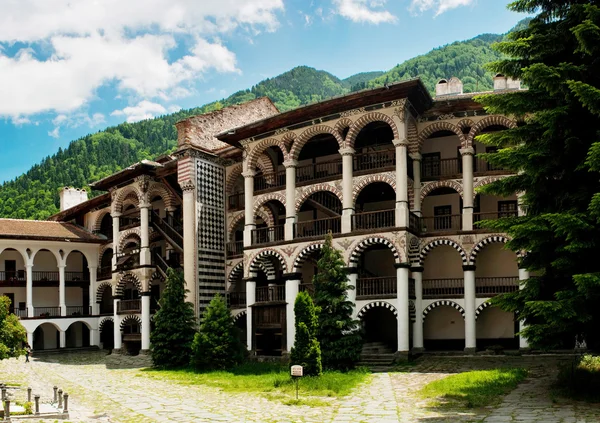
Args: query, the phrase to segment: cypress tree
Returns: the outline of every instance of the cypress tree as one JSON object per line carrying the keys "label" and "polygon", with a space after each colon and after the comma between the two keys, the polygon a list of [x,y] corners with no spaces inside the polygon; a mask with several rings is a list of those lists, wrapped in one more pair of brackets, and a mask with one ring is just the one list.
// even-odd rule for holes
{"label": "cypress tree", "polygon": [[291,355],[290,357],[292,365],[302,365],[304,375],[311,376],[320,376],[322,372],[321,354],[320,345],[316,338],[316,332],[318,325],[318,319],[315,306],[310,295],[306,292],[300,292],[295,300],[294,311],[296,320],[295,325],[296,330],[294,346],[291,350]]}
{"label": "cypress tree", "polygon": [[154,317],[155,326],[150,338],[152,345],[151,356],[155,366],[168,367],[176,367],[187,366],[190,360],[191,348],[195,330],[195,318],[192,304],[185,301],[186,292],[183,272],[168,268],[166,286],[159,302],[160,307]]}
{"label": "cypress tree", "polygon": [[489,66],[493,71],[523,82],[529,89],[517,92],[477,97],[489,113],[513,116],[522,123],[513,129],[480,136],[480,141],[500,147],[498,152],[484,155],[491,163],[514,171],[515,175],[486,186],[483,192],[503,196],[521,193],[526,216],[502,219],[486,223],[488,227],[508,233],[512,238],[507,246],[515,252],[527,252],[520,265],[529,270],[532,276],[522,290],[495,298],[493,302],[505,310],[513,312],[527,324],[523,334],[534,348],[573,348],[576,337],[586,339],[588,347],[599,348],[600,300],[600,135],[600,9],[595,1],[571,0],[519,0],[508,5],[512,11],[537,14],[526,27],[518,28],[496,47],[508,57]]}
{"label": "cypress tree", "polygon": [[348,283],[347,278],[348,276],[342,254],[332,246],[332,236],[330,232],[321,251],[321,256],[317,264],[318,270],[313,279],[315,290],[315,304],[318,310],[318,319],[317,338],[321,347],[323,367],[328,369],[347,370],[353,368],[359,360],[362,347],[362,340],[359,330],[359,321],[352,319],[353,303],[347,299],[347,289],[352,288]]}

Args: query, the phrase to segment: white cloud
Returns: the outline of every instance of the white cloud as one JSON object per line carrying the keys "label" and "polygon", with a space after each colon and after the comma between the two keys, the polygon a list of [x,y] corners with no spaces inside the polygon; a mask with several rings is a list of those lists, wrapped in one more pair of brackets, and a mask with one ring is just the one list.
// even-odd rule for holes
{"label": "white cloud", "polygon": [[121,110],[116,110],[111,113],[111,116],[125,116],[128,123],[136,122],[141,120],[150,119],[158,115],[167,113],[167,109],[162,105],[145,100],[139,102],[136,106],[128,106]]}
{"label": "white cloud", "polygon": [[11,119],[12,123],[17,126],[18,126],[31,123],[30,119],[22,116],[13,116]]}
{"label": "white cloud", "polygon": [[52,131],[48,131],[48,135],[54,138],[59,138],[60,134],[60,127],[55,127]]}
{"label": "white cloud", "polygon": [[383,9],[383,8],[387,0],[333,0],[333,3],[336,7],[336,13],[354,22],[375,24],[395,22],[398,19],[388,11]]}
{"label": "white cloud", "polygon": [[451,9],[463,6],[467,6],[473,4],[477,0],[412,0],[410,7],[410,10],[414,11],[423,12],[430,10],[435,10],[435,17]]}
{"label": "white cloud", "polygon": [[[4,0],[3,8],[11,10],[11,14],[0,14],[0,43],[24,43],[25,47],[12,56],[0,48],[0,98],[11,100],[0,102],[0,115],[18,119],[46,111],[66,116],[78,112],[95,97],[98,88],[114,82],[121,97],[149,100],[156,98],[167,100],[191,96],[194,82],[208,72],[238,72],[235,55],[217,37],[237,29],[253,34],[263,31],[275,31],[278,26],[277,13],[283,9],[283,0],[130,0],[126,1],[118,0]],[[178,54],[177,59],[171,59],[173,51]]]}

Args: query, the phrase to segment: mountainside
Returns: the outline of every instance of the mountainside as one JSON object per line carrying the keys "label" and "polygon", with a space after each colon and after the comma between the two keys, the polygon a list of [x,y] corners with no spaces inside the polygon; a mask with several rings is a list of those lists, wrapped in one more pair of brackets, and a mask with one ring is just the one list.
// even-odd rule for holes
{"label": "mountainside", "polygon": [[124,123],[74,141],[66,148],[47,158],[13,181],[5,182],[0,188],[0,217],[43,219],[59,211],[58,189],[65,186],[86,187],[88,183],[100,179],[142,159],[149,159],[173,150],[176,144],[177,133],[173,123],[186,117],[203,113],[263,96],[268,96],[282,112],[304,105],[365,88],[375,87],[417,76],[421,77],[431,93],[438,79],[456,76],[463,80],[466,92],[492,89],[492,77],[483,67],[485,63],[496,60],[499,56],[490,46],[501,39],[504,35],[484,34],[470,40],[457,42],[435,49],[426,54],[411,59],[386,72],[363,72],[342,80],[327,72],[304,66],[297,67],[276,77],[264,80],[249,89],[237,92],[227,98],[195,108],[132,124]]}

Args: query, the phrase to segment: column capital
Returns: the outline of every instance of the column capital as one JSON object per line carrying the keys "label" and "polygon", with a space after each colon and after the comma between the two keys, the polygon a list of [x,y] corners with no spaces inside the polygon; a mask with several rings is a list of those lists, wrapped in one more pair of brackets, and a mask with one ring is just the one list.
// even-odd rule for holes
{"label": "column capital", "polygon": [[396,269],[405,268],[410,269],[411,266],[410,263],[395,263],[394,266]]}
{"label": "column capital", "polygon": [[121,213],[119,212],[111,212],[110,214],[113,219],[121,217]]}
{"label": "column capital", "polygon": [[302,274],[298,272],[290,272],[292,273],[288,273],[282,274],[282,279],[286,281],[286,282],[291,281],[302,281]]}
{"label": "column capital", "polygon": [[476,270],[476,266],[474,265],[463,265],[462,268],[463,266],[463,271],[474,271]]}
{"label": "column capital", "polygon": [[407,139],[405,138],[401,138],[403,139],[394,139],[393,141],[393,145],[398,148],[399,147],[408,147],[409,143]]}
{"label": "column capital", "polygon": [[340,149],[339,150],[339,154],[343,156],[353,155],[355,154],[355,150],[353,148],[349,147],[344,147]]}
{"label": "column capital", "polygon": [[460,152],[462,156],[469,155],[474,155],[475,153],[474,148],[472,147],[465,147],[467,148],[462,148],[458,151]]}
{"label": "column capital", "polygon": [[256,174],[256,171],[251,169],[247,169],[249,170],[246,170],[241,173],[244,178],[254,178]]}
{"label": "column capital", "polygon": [[56,266],[60,269],[58,270],[64,270],[66,268],[66,264],[58,264],[58,266]]}
{"label": "column capital", "polygon": [[283,164],[286,169],[291,168],[296,168],[298,165],[298,161],[293,159],[290,159],[285,161],[284,160]]}
{"label": "column capital", "polygon": [[186,181],[180,182],[181,189],[185,192],[193,192],[195,189],[196,188],[194,182],[190,180],[188,180]]}
{"label": "column capital", "polygon": [[419,153],[410,153],[409,155],[413,160],[414,161],[421,161],[422,159],[422,155]]}
{"label": "column capital", "polygon": [[145,209],[149,209],[151,207],[151,203],[149,202],[144,201],[139,204],[140,209],[144,208]]}

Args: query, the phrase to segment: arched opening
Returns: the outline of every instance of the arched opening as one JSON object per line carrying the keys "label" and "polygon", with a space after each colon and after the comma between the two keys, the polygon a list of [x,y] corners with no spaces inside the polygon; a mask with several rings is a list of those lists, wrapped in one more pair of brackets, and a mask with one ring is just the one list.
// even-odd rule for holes
{"label": "arched opening", "polygon": [[68,327],[65,335],[67,348],[73,348],[90,347],[90,329],[86,323],[80,322],[74,322]]}
{"label": "arched opening", "polygon": [[461,257],[457,250],[448,245],[439,245],[429,252],[424,262],[423,281],[422,280],[423,294],[423,299],[437,299],[460,298],[464,298],[464,277]]}
{"label": "arched opening", "polygon": [[463,351],[465,343],[465,330],[464,319],[459,310],[449,305],[439,305],[428,312],[424,319],[423,328],[424,346],[426,350],[434,351],[437,350],[456,350]]}
{"label": "arched opening", "polygon": [[423,216],[421,217],[422,232],[427,233],[431,233],[451,231],[459,231],[462,227],[462,199],[460,195],[454,188],[448,187],[440,187],[433,190],[423,199],[421,208]]}
{"label": "arched opening", "polygon": [[238,316],[238,317],[235,321],[235,326],[238,332],[238,335],[241,342],[245,345],[246,345],[247,341],[247,317],[246,313],[241,314],[243,315]]}
{"label": "arched opening", "polygon": [[60,345],[60,333],[58,328],[54,324],[50,323],[43,323],[36,328],[33,334],[33,344],[32,346],[33,350],[41,350],[58,349]]}
{"label": "arched opening", "polygon": [[374,244],[365,249],[360,256],[358,264],[358,274],[356,290],[356,299],[395,298],[397,295],[397,282],[394,253],[385,245],[381,244]]}
{"label": "arched opening", "polygon": [[494,220],[505,217],[516,217],[518,214],[518,203],[517,196],[513,195],[509,197],[502,197],[484,194],[477,194],[474,201],[473,218],[474,224],[484,220]]}
{"label": "arched opening", "polygon": [[105,249],[100,258],[100,265],[98,269],[98,275],[97,280],[104,280],[112,278],[112,266],[113,250],[114,249],[110,248]]}
{"label": "arched opening", "polygon": [[228,212],[243,210],[245,205],[244,188],[245,190],[244,181],[244,176],[240,173],[236,178],[230,191],[228,197]]}
{"label": "arched opening", "polygon": [[[483,153],[493,153],[498,151],[498,147],[484,144],[474,139],[473,142],[473,146],[475,154],[474,163],[474,175],[501,174],[506,173],[506,170],[501,166],[491,164],[483,158],[476,155]],[[477,133],[477,135],[494,132],[505,130],[508,129],[502,125],[491,125],[484,128]]]}
{"label": "arched opening", "polygon": [[254,178],[254,191],[255,193],[268,190],[279,189],[279,187],[285,186],[285,168],[283,164],[284,160],[284,155],[280,148],[276,146],[271,146],[264,150],[259,160],[264,160],[267,162],[262,166],[257,166],[257,173]]}
{"label": "arched opening", "polygon": [[232,309],[246,308],[246,287],[243,281],[243,270],[241,266],[238,269],[234,269],[229,279],[229,285],[227,294],[229,306]]}
{"label": "arched opening", "polygon": [[0,282],[5,285],[0,287],[0,296],[6,296],[10,299],[11,303],[8,311],[15,314],[20,317],[27,317],[26,300],[26,291],[23,289],[26,285],[26,273],[24,260],[22,254],[16,250],[8,248],[0,252]]}
{"label": "arched opening", "polygon": [[461,146],[461,141],[458,135],[454,132],[449,130],[440,130],[433,133],[424,141],[421,147],[421,153],[422,157],[421,166],[421,177],[422,181],[460,178],[462,174],[462,156],[460,152]]}
{"label": "arched opening", "polygon": [[301,265],[298,269],[302,276],[301,282],[299,290],[308,292],[311,297],[314,296],[314,288],[313,279],[315,275],[318,271],[318,262],[321,257],[322,250],[319,248],[312,251],[304,257]]}
{"label": "arched opening", "polygon": [[122,299],[118,303],[118,312],[121,313],[141,312],[141,305],[140,288],[139,284],[132,275],[128,274],[123,276],[117,288],[117,295],[120,295]]}
{"label": "arched opening", "polygon": [[66,259],[65,278],[65,290],[66,312],[66,316],[82,316],[91,314],[89,298],[90,283],[89,274],[89,270],[87,260],[84,254],[79,251],[75,250],[70,252]]}
{"label": "arched opening", "polygon": [[227,254],[228,258],[242,257],[243,253],[243,236],[245,224],[245,218],[241,218],[235,225],[231,230],[229,234],[229,240],[227,244]]}
{"label": "arched opening", "polygon": [[377,351],[378,354],[390,354],[396,351],[398,346],[397,333],[397,319],[392,309],[381,306],[376,306],[370,308],[364,312],[361,318],[362,328],[364,340],[363,350],[373,352]]}
{"label": "arched opening", "polygon": [[109,240],[113,238],[113,221],[112,217],[109,213],[105,213],[102,217],[102,218],[100,222],[98,233],[105,236]]}
{"label": "arched opening", "polygon": [[334,193],[327,191],[320,191],[312,194],[303,202],[299,209],[297,216],[298,220],[296,224],[296,238],[302,238],[318,236],[321,237],[331,231],[333,233],[341,233],[341,215],[343,206],[341,201]]}
{"label": "arched opening", "polygon": [[37,252],[34,257],[32,274],[33,292],[32,298],[34,307],[34,316],[47,317],[60,316],[61,312],[59,304],[59,276],[57,260],[55,255],[49,251],[44,249]]}
{"label": "arched opening", "polygon": [[102,315],[112,315],[114,312],[114,305],[111,286],[106,285],[102,288],[101,300],[99,304],[99,313]]}
{"label": "arched opening", "polygon": [[266,202],[263,205],[270,213],[274,220],[274,225],[269,227],[268,223],[259,215],[255,219],[256,229],[252,230],[252,245],[256,245],[282,241],[284,240],[284,232],[286,211],[285,207],[281,201],[274,199]]}
{"label": "arched opening", "polygon": [[102,349],[111,351],[114,347],[114,322],[111,320],[106,320],[101,323],[100,330],[100,341],[102,345]]}
{"label": "arched opening", "polygon": [[123,201],[122,208],[122,213],[120,218],[119,229],[121,231],[139,226],[140,224],[140,217],[139,200],[137,195],[135,192],[131,192],[126,195]]}
{"label": "arched opening", "polygon": [[353,170],[355,175],[367,173],[371,173],[375,170],[380,171],[391,170],[395,170],[395,149],[393,144],[394,136],[392,128],[385,122],[376,121],[368,124],[359,132],[354,143],[355,152]]}
{"label": "arched opening", "polygon": [[141,240],[139,235],[135,233],[129,233],[121,242],[121,250],[117,256],[116,269],[120,271],[132,269],[140,265],[140,252]]}
{"label": "arched opening", "polygon": [[311,181],[335,179],[335,177],[342,174],[342,159],[339,153],[339,144],[335,137],[330,134],[326,133],[316,135],[304,144],[300,152],[298,159],[298,166],[296,169],[296,178],[298,185]]}
{"label": "arched opening", "polygon": [[519,339],[515,334],[518,330],[518,323],[515,322],[513,313],[506,312],[497,307],[485,307],[478,315],[476,323],[477,345],[477,349],[484,349],[497,347],[501,347],[507,349],[518,349],[519,345]]}
{"label": "arched opening", "polygon": [[128,355],[137,356],[141,349],[141,329],[139,320],[135,318],[127,316],[123,321],[121,325],[123,346]]}
{"label": "arched opening", "polygon": [[352,226],[353,230],[365,230],[377,228],[384,228],[395,227],[395,207],[396,195],[392,186],[384,182],[373,182],[363,188],[356,199],[355,208],[355,212],[352,218]]}

